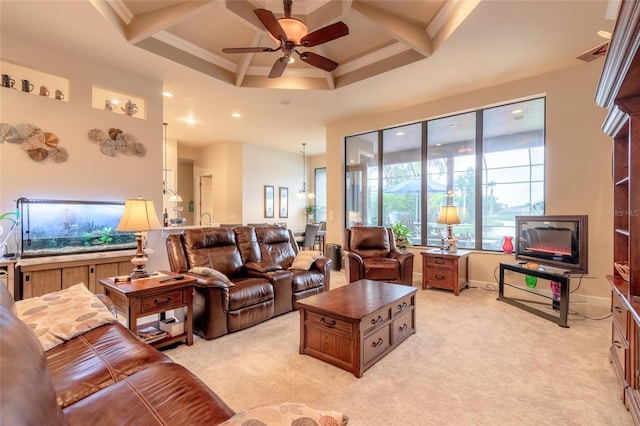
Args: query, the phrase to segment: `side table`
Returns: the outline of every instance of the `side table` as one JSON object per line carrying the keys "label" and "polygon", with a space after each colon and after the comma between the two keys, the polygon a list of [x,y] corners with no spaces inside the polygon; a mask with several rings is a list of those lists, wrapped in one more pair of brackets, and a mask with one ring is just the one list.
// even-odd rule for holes
{"label": "side table", "polygon": [[139,317],[162,313],[176,308],[185,307],[187,312],[184,323],[184,333],[161,340],[150,343],[151,346],[158,348],[170,345],[177,342],[186,341],[187,345],[193,345],[193,308],[192,301],[193,289],[196,279],[185,275],[183,279],[166,279],[178,277],[178,274],[162,270],[158,276],[116,283],[111,279],[100,279],[100,283],[103,287],[107,296],[112,300],[118,311],[127,317],[127,326],[132,332],[137,333],[137,321]]}
{"label": "side table", "polygon": [[448,252],[437,249],[421,251],[423,262],[422,287],[423,290],[429,287],[433,287],[452,290],[457,297],[461,288],[468,287],[468,257],[471,251],[459,250],[453,253]]}

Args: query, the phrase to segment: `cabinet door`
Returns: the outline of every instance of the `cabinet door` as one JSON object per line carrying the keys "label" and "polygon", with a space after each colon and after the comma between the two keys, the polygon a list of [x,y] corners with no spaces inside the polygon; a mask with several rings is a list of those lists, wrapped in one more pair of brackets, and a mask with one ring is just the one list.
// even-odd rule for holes
{"label": "cabinet door", "polygon": [[23,298],[27,298],[41,296],[47,293],[62,290],[61,268],[48,270],[28,272],[23,275],[22,286],[23,284]]}
{"label": "cabinet door", "polygon": [[102,264],[95,265],[95,270],[94,289],[89,289],[95,293],[104,293],[104,288],[98,284],[100,279],[109,278],[120,275],[119,270],[119,263],[106,263]]}
{"label": "cabinet door", "polygon": [[87,288],[89,287],[89,268],[88,264],[83,266],[70,267],[62,268],[62,288],[67,288],[79,283],[84,283]]}
{"label": "cabinet door", "polygon": [[117,275],[127,275],[131,274],[133,270],[133,266],[131,262],[129,261],[118,262],[118,270],[119,274]]}

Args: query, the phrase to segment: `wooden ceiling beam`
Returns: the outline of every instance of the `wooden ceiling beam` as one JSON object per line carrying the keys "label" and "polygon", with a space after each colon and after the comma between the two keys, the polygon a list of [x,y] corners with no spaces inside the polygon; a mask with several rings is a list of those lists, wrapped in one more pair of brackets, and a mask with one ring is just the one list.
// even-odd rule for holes
{"label": "wooden ceiling beam", "polygon": [[358,13],[376,25],[382,30],[398,41],[408,46],[425,57],[430,57],[433,51],[432,43],[426,31],[426,29],[364,3],[361,1],[352,1],[352,10]]}
{"label": "wooden ceiling beam", "polygon": [[210,0],[190,0],[134,16],[127,27],[126,32],[127,41],[132,44],[136,44],[141,41],[152,36],[157,33],[171,27],[188,18],[195,15],[201,8],[211,4]]}

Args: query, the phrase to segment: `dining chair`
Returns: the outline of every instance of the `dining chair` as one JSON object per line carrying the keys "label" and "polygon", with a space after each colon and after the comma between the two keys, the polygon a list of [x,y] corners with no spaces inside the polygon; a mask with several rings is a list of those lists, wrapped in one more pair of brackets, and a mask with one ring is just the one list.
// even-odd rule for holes
{"label": "dining chair", "polygon": [[316,236],[319,228],[319,224],[306,224],[304,234],[304,238],[300,246],[301,249],[304,250],[310,249],[311,250],[315,249],[316,241]]}

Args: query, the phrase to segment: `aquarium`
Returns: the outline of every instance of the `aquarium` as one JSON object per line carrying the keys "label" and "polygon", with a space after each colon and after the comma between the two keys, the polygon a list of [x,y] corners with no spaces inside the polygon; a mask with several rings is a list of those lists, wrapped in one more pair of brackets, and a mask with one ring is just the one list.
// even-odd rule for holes
{"label": "aquarium", "polygon": [[24,258],[34,257],[88,253],[106,251],[130,249],[136,249],[135,235],[131,233],[116,232],[116,228],[124,210],[124,202],[114,201],[85,201],[32,199],[20,198],[17,203],[20,216],[21,231],[20,256]]}

